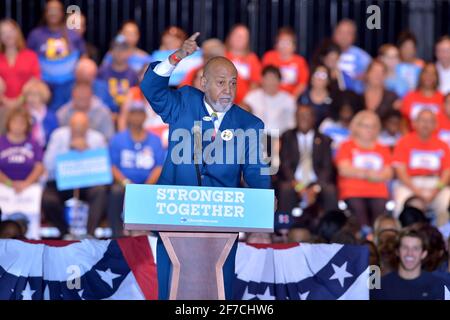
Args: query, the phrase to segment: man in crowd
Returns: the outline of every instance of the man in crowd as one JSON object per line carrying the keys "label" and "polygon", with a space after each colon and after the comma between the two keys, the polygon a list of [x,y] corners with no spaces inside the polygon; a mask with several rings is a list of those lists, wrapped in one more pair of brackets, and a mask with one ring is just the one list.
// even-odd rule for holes
{"label": "man in crowd", "polygon": [[115,182],[111,188],[108,210],[108,216],[113,232],[113,237],[120,237],[123,233],[123,222],[121,218],[122,211],[125,192],[125,185],[130,183],[141,184],[155,184],[159,178],[164,160],[165,152],[158,136],[146,132],[143,125],[146,119],[146,108],[144,104],[131,104],[127,114],[127,129],[113,136],[110,143],[110,154],[112,162],[112,171]]}
{"label": "man in crowd", "polygon": [[432,208],[436,215],[437,226],[441,226],[447,223],[449,218],[450,189],[448,186],[450,175],[450,151],[446,143],[438,139],[434,134],[436,127],[436,115],[430,110],[427,109],[420,112],[414,122],[414,126],[415,132],[411,132],[400,139],[394,151],[394,156],[393,163],[399,182],[394,189],[394,198],[396,205],[395,213],[397,217],[400,213],[406,200],[412,196],[417,196],[425,201],[426,205]]}
{"label": "man in crowd", "polygon": [[[74,190],[58,191],[55,180],[56,160],[57,156],[68,152],[72,150],[83,151],[91,149],[105,148],[107,145],[104,137],[101,133],[89,128],[89,120],[86,113],[77,111],[71,117],[68,126],[64,126],[55,130],[51,137],[46,151],[44,157],[44,164],[48,172],[48,181],[45,187],[42,200],[42,210],[47,219],[58,228],[62,238],[69,233],[68,226],[64,216],[64,202],[74,196]],[[96,228],[99,224],[105,209],[106,201],[106,187],[102,186],[96,186],[80,189],[80,200],[87,201],[89,208],[87,230],[88,234],[93,236]]]}
{"label": "man in crowd", "polygon": [[114,125],[110,110],[104,105],[100,99],[93,95],[93,91],[91,86],[89,83],[81,82],[75,85],[72,92],[72,100],[63,106],[58,110],[57,115],[60,126],[67,126],[69,123],[72,116],[75,112],[83,112],[87,114],[91,128],[100,132],[108,139],[114,134]]}
{"label": "man in crowd", "polygon": [[356,39],[357,29],[356,25],[351,19],[344,19],[339,22],[334,31],[333,36],[333,40],[341,48],[341,54],[339,60],[339,69],[346,74],[352,79],[351,84],[349,84],[349,89],[361,94],[364,91],[363,76],[367,68],[371,61],[370,55],[362,49],[354,45],[355,39]]}
{"label": "man in crowd", "polygon": [[445,95],[450,92],[450,36],[446,35],[437,40],[435,47],[436,65],[439,76],[439,91]]}
{"label": "man in crowd", "polygon": [[397,253],[399,260],[398,270],[390,273],[381,278],[381,288],[377,289],[371,289],[371,299],[376,300],[443,300],[445,295],[445,284],[443,280],[431,273],[422,270],[422,264],[427,255],[427,238],[421,233],[414,230],[406,229],[400,233],[397,244]]}
{"label": "man in crowd", "polygon": [[336,189],[333,182],[333,165],[331,153],[331,140],[314,129],[315,115],[312,106],[308,105],[298,105],[296,114],[297,128],[286,131],[282,136],[281,142],[278,198],[280,199],[279,208],[279,212],[291,213],[292,209],[299,206],[300,200],[307,207],[312,206],[317,200],[321,205],[322,209],[328,211],[337,209]]}

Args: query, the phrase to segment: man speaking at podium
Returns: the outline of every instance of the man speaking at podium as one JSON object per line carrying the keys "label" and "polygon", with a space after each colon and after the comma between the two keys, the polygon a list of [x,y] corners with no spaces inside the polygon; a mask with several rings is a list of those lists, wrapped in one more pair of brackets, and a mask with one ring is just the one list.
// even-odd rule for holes
{"label": "man speaking at podium", "polygon": [[[256,161],[250,160],[261,154],[261,144],[247,142],[237,143],[236,130],[256,133],[259,142],[264,125],[261,120],[233,103],[236,92],[237,70],[231,61],[223,57],[215,57],[206,62],[201,80],[202,91],[189,86],[174,90],[169,88],[169,77],[179,62],[197,50],[196,40],[199,35],[198,31],[187,39],[179,49],[164,61],[152,63],[148,69],[140,86],[143,93],[156,113],[160,115],[163,121],[169,124],[169,144],[167,157],[157,184],[166,185],[179,185],[221,187],[241,187],[241,177],[250,188],[270,188],[270,177],[267,164],[258,156]],[[167,299],[170,274],[170,261],[161,241],[158,239],[157,258],[159,289],[159,299]],[[237,243],[236,241],[223,267],[226,300],[231,299],[235,257]],[[211,161],[211,155],[206,152],[211,145],[220,142],[233,146],[242,157],[225,154],[226,161]],[[180,139],[184,133],[188,133],[188,139]]]}

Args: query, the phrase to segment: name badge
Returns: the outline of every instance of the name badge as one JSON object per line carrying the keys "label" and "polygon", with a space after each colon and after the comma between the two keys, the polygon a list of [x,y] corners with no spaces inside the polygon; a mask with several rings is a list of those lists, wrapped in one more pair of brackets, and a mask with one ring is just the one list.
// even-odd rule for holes
{"label": "name badge", "polygon": [[429,151],[417,150],[413,150],[411,154],[410,163],[409,165],[411,169],[422,169],[435,171],[440,169],[441,164],[441,160],[440,160],[442,153],[441,151]]}
{"label": "name badge", "polygon": [[359,152],[353,156],[353,166],[360,169],[375,170],[379,171],[383,168],[383,164],[384,162],[382,158],[379,154],[375,153],[359,153]]}

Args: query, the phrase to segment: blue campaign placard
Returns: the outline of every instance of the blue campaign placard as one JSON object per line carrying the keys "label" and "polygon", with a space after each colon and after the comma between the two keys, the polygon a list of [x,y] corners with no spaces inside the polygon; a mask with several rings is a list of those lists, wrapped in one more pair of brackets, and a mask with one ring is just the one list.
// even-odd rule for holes
{"label": "blue campaign placard", "polygon": [[124,221],[126,229],[135,230],[176,231],[185,231],[256,232],[272,232],[274,221],[274,191],[270,189],[228,188],[185,186],[130,184],[126,186],[124,209]]}
{"label": "blue campaign placard", "polygon": [[89,187],[103,185],[111,184],[113,180],[111,168],[111,163],[108,150],[107,148],[82,151],[71,151],[56,157],[56,182],[58,190],[66,190]]}

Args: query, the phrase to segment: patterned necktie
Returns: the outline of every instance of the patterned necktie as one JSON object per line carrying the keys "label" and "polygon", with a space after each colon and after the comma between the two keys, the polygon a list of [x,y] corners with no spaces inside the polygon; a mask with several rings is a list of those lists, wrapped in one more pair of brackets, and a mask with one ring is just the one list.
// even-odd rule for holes
{"label": "patterned necktie", "polygon": [[213,122],[214,132],[212,136],[212,141],[216,140],[215,139],[215,138],[217,131],[216,124],[216,120],[218,123],[218,116],[216,112],[213,112],[211,115],[211,121]]}

